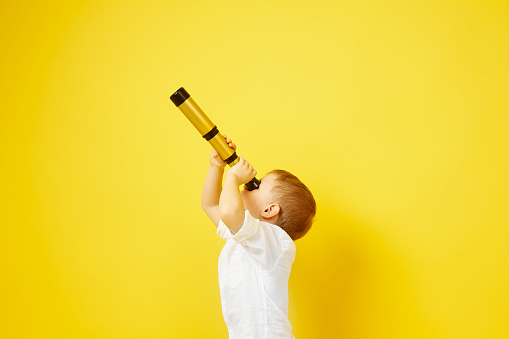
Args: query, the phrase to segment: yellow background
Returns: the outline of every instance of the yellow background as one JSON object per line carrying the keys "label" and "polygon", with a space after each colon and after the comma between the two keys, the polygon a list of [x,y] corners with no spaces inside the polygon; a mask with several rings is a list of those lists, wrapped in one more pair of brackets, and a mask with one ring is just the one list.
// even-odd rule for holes
{"label": "yellow background", "polygon": [[509,195],[509,3],[502,1],[141,1],[3,1],[0,7],[1,46],[0,289],[0,338],[226,338],[217,280],[217,259],[223,244],[199,204],[210,148],[168,98],[183,85],[218,127],[238,144],[238,153],[254,164],[260,175],[279,167],[295,173],[314,193],[318,206],[317,221],[308,235],[297,243],[297,255],[290,280],[290,317],[296,338],[509,338]]}

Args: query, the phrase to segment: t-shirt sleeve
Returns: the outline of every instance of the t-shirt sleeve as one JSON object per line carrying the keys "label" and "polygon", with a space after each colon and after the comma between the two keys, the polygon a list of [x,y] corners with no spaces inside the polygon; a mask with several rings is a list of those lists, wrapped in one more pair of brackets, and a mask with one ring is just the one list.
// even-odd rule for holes
{"label": "t-shirt sleeve", "polygon": [[258,226],[259,220],[252,217],[247,209],[245,211],[245,215],[243,224],[240,230],[235,234],[233,234],[220,218],[217,230],[217,235],[226,241],[232,239],[240,243],[244,242],[255,234],[257,230]]}
{"label": "t-shirt sleeve", "polygon": [[240,230],[234,235],[220,219],[217,231],[217,234],[226,241],[231,239],[241,245],[251,257],[260,263],[266,269],[271,269],[282,257],[284,253],[295,252],[295,245],[291,239],[282,229],[277,226],[265,223],[251,216],[248,210],[245,210],[245,217],[244,222]]}

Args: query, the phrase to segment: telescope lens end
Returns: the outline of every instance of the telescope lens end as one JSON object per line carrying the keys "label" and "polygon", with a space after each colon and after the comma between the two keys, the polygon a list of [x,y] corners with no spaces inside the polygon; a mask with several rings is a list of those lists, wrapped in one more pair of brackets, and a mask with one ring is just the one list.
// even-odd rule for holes
{"label": "telescope lens end", "polygon": [[171,95],[170,98],[174,104],[178,107],[179,106],[190,97],[190,95],[182,86],[181,88]]}

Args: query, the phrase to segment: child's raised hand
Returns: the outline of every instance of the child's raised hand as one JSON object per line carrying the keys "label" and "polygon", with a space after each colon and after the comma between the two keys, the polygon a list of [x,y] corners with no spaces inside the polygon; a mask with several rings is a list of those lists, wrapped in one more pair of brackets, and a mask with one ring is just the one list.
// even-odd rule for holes
{"label": "child's raised hand", "polygon": [[227,176],[232,176],[232,175],[236,177],[239,185],[242,185],[247,183],[253,179],[256,176],[257,172],[252,165],[247,162],[243,157],[239,157],[239,162],[232,167],[227,173]]}
{"label": "child's raised hand", "polygon": [[[210,165],[216,167],[221,168],[225,168],[226,164],[221,158],[217,151],[213,149],[210,156]],[[230,139],[229,140],[225,134],[223,136],[224,140],[225,139],[229,146],[231,148],[235,151],[237,147],[236,146]]]}

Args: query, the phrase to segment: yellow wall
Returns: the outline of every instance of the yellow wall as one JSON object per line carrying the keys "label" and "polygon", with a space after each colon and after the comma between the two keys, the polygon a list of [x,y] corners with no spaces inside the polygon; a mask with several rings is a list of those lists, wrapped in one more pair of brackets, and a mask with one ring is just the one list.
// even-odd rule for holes
{"label": "yellow wall", "polygon": [[309,234],[297,243],[297,256],[290,281],[290,317],[296,338],[509,338],[509,224],[507,208],[509,204],[509,5],[507,1],[174,1],[132,1],[1,2],[0,9],[1,46],[0,286],[0,338],[154,338],[226,338],[217,283],[217,259],[223,243],[199,205],[210,149],[168,97],[183,85],[221,130],[237,142],[240,152],[263,174],[277,167],[292,171],[310,187],[318,203],[317,221]]}

